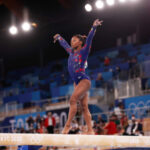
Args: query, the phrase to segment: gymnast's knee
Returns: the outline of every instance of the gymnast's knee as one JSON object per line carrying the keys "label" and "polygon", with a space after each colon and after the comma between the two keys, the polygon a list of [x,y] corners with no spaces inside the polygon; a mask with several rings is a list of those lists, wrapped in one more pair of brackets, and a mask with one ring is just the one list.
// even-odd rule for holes
{"label": "gymnast's knee", "polygon": [[91,113],[88,112],[87,114],[88,118],[92,119],[90,118],[92,118]]}
{"label": "gymnast's knee", "polygon": [[88,105],[86,104],[82,104],[82,108],[83,112],[88,112]]}
{"label": "gymnast's knee", "polygon": [[74,93],[71,97],[70,101],[70,105],[73,105],[77,104],[77,99],[78,101],[79,96],[75,94]]}

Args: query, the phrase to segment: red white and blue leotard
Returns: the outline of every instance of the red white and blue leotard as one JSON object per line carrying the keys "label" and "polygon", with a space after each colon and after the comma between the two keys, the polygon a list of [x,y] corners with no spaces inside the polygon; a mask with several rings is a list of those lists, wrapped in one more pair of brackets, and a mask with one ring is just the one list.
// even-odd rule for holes
{"label": "red white and blue leotard", "polygon": [[87,60],[90,50],[92,42],[92,40],[94,36],[96,30],[96,26],[93,26],[90,31],[87,37],[86,42],[83,48],[80,50],[76,52],[74,52],[73,48],[59,35],[57,38],[57,39],[62,47],[69,53],[68,64],[68,70],[71,77],[73,81],[77,84],[83,79],[87,79],[90,80],[90,79],[85,73],[85,64],[87,61]]}

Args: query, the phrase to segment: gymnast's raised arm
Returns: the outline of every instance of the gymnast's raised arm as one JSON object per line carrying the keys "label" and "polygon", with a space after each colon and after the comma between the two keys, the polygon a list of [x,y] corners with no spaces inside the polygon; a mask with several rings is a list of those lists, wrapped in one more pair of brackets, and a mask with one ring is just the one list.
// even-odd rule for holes
{"label": "gymnast's raised arm", "polygon": [[54,38],[54,43],[58,40],[60,45],[69,53],[73,52],[72,51],[72,48],[71,47],[66,41],[63,37],[60,36],[60,34],[56,34],[53,38]]}
{"label": "gymnast's raised arm", "polygon": [[103,21],[99,21],[99,19],[96,19],[94,22],[92,27],[87,37],[85,45],[87,48],[88,49],[89,49],[92,43],[93,38],[95,34],[97,26],[101,26]]}

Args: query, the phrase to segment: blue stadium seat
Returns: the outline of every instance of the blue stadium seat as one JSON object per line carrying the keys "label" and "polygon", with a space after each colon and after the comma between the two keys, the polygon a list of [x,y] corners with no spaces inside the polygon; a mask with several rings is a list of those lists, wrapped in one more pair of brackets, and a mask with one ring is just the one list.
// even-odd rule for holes
{"label": "blue stadium seat", "polygon": [[121,70],[128,70],[129,68],[129,64],[127,63],[121,63],[123,64],[118,64],[118,66],[119,66]]}
{"label": "blue stadium seat", "polygon": [[143,61],[144,61],[145,57],[145,55],[143,54],[141,54],[137,56],[137,59],[139,63]]}
{"label": "blue stadium seat", "polygon": [[32,77],[28,80],[33,83],[33,84],[38,82],[39,81],[39,77],[37,76],[33,76],[35,77]]}
{"label": "blue stadium seat", "polygon": [[107,54],[108,57],[112,59],[117,57],[118,53],[119,55],[118,50],[110,52]]}
{"label": "blue stadium seat", "polygon": [[121,63],[122,63],[123,59],[122,58],[118,58],[116,59],[112,61],[111,60],[111,64],[116,64],[114,65]]}
{"label": "blue stadium seat", "polygon": [[32,76],[32,74],[27,74],[21,77],[21,78],[23,81],[30,80],[30,79]]}
{"label": "blue stadium seat", "polygon": [[145,61],[150,61],[150,56],[145,56],[145,60],[144,58]]}
{"label": "blue stadium seat", "polygon": [[24,93],[26,94],[22,94],[18,95],[19,101],[20,103],[31,102],[32,98],[32,93]]}
{"label": "blue stadium seat", "polygon": [[143,70],[145,74],[145,77],[149,77],[150,76],[150,72],[149,65],[150,65],[149,60],[147,63],[147,61],[143,63],[142,63],[144,70]]}
{"label": "blue stadium seat", "polygon": [[69,85],[67,85],[61,86],[59,88],[60,92],[60,96],[72,95],[74,88],[73,84]]}
{"label": "blue stadium seat", "polygon": [[95,88],[95,80],[91,80],[91,87],[94,88]]}
{"label": "blue stadium seat", "polygon": [[90,91],[90,97],[94,96],[92,97],[96,96],[100,96],[103,97],[104,95],[104,89],[102,88],[94,89],[96,88],[91,88]]}
{"label": "blue stadium seat", "polygon": [[104,72],[103,71],[102,76],[104,80],[104,81],[108,81],[108,80],[112,79],[112,72]]}
{"label": "blue stadium seat", "polygon": [[52,97],[59,97],[60,95],[60,91],[59,87],[55,87],[51,88],[51,93]]}
{"label": "blue stadium seat", "polygon": [[[99,107],[95,105],[89,105],[89,107],[91,114],[93,114],[92,120],[98,121],[97,120],[97,116],[98,118],[97,113],[103,113],[103,110]],[[107,120],[107,116],[104,114],[101,115],[102,119],[106,121]],[[94,115],[95,114],[97,115]]]}
{"label": "blue stadium seat", "polygon": [[41,99],[41,95],[40,91],[34,91],[36,92],[32,92],[32,101],[37,101]]}
{"label": "blue stadium seat", "polygon": [[3,104],[5,104],[11,102],[17,102],[18,104],[19,100],[19,97],[17,96],[7,96],[9,97],[4,97],[3,100]]}
{"label": "blue stadium seat", "polygon": [[142,45],[141,46],[142,50],[144,48],[150,48],[150,43]]}
{"label": "blue stadium seat", "polygon": [[146,55],[150,54],[150,47],[148,48],[142,48],[141,51],[143,54],[148,54]]}
{"label": "blue stadium seat", "polygon": [[131,50],[133,51],[129,51],[128,55],[131,56],[136,56],[137,54],[137,50]]}
{"label": "blue stadium seat", "polygon": [[50,89],[56,87],[57,83],[56,82],[52,82],[51,84],[50,82]]}
{"label": "blue stadium seat", "polygon": [[147,82],[147,88],[150,89],[150,77]]}
{"label": "blue stadium seat", "polygon": [[89,57],[88,62],[88,68],[93,69],[98,68],[100,66],[100,62],[96,56],[92,57]]}

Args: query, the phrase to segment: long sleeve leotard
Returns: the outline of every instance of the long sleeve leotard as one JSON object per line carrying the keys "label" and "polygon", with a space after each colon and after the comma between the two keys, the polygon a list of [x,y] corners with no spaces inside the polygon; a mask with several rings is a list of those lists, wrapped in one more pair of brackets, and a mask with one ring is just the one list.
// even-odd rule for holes
{"label": "long sleeve leotard", "polygon": [[67,51],[69,55],[68,62],[68,70],[71,77],[76,84],[78,84],[79,80],[84,79],[84,78],[89,79],[89,78],[85,73],[85,64],[86,62],[91,48],[92,40],[94,36],[96,29],[96,28],[97,27],[93,26],[90,31],[87,37],[85,45],[82,48],[82,49],[76,52],[74,52],[73,48],[59,35],[57,38],[57,39],[62,47]]}

